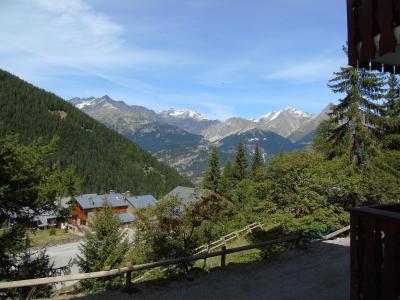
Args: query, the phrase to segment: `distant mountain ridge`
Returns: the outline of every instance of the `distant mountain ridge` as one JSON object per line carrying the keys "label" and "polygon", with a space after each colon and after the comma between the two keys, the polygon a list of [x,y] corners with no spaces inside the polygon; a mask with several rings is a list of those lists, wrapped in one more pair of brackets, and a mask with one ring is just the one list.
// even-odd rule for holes
{"label": "distant mountain ridge", "polygon": [[141,106],[128,105],[121,101],[115,101],[107,95],[99,98],[74,98],[69,101],[86,113],[134,141],[153,154],[159,159],[176,168],[183,175],[196,182],[200,180],[207,165],[209,148],[213,146],[218,148],[223,163],[232,158],[239,140],[243,140],[249,156],[251,156],[255,145],[259,144],[266,158],[277,153],[290,151],[304,147],[310,143],[315,129],[325,114],[325,109],[321,114],[315,115],[293,108],[287,107],[279,111],[270,112],[252,120],[236,117],[230,118],[223,122],[209,119],[194,110],[186,109],[170,109],[157,112]]}
{"label": "distant mountain ridge", "polygon": [[[72,164],[76,167],[76,173],[81,179],[81,193],[103,193],[112,190],[123,192],[128,190],[135,194],[152,194],[157,197],[165,194],[178,185],[190,185],[189,181],[180,176],[176,170],[159,161],[132,141],[110,129],[54,94],[45,91],[30,84],[7,72],[0,69],[0,137],[10,134],[18,134],[22,143],[29,143],[39,138],[47,142],[56,136],[60,139],[55,153],[51,158],[53,163],[63,169]],[[108,111],[119,111],[127,105],[122,102],[110,102],[112,98],[106,97],[98,103]],[[83,108],[90,108],[91,105],[82,105]]]}

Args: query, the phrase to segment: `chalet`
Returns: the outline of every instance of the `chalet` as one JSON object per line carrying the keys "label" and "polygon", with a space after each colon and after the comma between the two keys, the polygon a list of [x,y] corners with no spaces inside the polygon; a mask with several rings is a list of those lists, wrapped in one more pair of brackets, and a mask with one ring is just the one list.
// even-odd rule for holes
{"label": "chalet", "polygon": [[110,193],[105,195],[89,194],[82,195],[71,198],[71,203],[73,207],[70,220],[71,223],[77,225],[86,225],[93,217],[96,211],[103,207],[106,200],[113,209],[115,214],[124,224],[132,222],[136,219],[134,216],[128,212],[129,203],[127,195],[125,194]]}
{"label": "chalet", "polygon": [[[350,300],[371,299],[400,299],[399,279],[400,269],[400,204],[390,204],[356,208],[350,211],[351,236],[350,247]],[[359,67],[398,74],[400,73],[400,0],[347,0],[348,40],[348,52],[349,66]]]}
{"label": "chalet", "polygon": [[92,194],[88,194],[72,197],[68,203],[73,207],[71,215],[70,222],[75,225],[86,225],[93,216],[94,212],[102,207],[103,207],[105,200],[112,207],[115,213],[115,216],[119,218],[122,224],[128,224],[136,220],[136,214],[138,209],[142,209],[154,204],[158,201],[152,195],[134,196],[130,196],[129,192],[124,193],[113,193],[102,195]]}

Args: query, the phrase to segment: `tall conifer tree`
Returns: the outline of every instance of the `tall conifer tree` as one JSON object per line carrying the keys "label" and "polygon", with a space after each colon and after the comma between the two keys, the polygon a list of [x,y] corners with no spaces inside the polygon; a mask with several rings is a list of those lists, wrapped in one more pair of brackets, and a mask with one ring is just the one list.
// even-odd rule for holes
{"label": "tall conifer tree", "polygon": [[385,119],[383,129],[384,127],[384,143],[386,148],[393,150],[400,150],[400,84],[398,79],[396,75],[392,74],[389,75],[387,84],[388,86],[388,90],[385,96],[384,109],[384,115]]}
{"label": "tall conifer tree", "polygon": [[[112,207],[106,202],[105,202],[102,209],[95,213],[93,220],[89,223],[84,240],[79,247],[80,253],[78,256],[77,263],[81,272],[92,272],[104,270],[107,267],[114,268],[119,267],[124,258],[128,248],[128,243],[120,226],[120,220],[115,217]],[[82,285],[87,289],[91,289],[105,286],[105,280],[103,279],[82,280]]]}
{"label": "tall conifer tree", "polygon": [[246,178],[247,174],[247,167],[248,167],[247,163],[247,159],[244,147],[243,141],[241,139],[238,145],[235,162],[235,178],[239,181],[240,181]]}
{"label": "tall conifer tree", "polygon": [[382,96],[384,83],[382,79],[381,75],[362,69],[356,69],[352,67],[342,67],[340,72],[334,73],[334,78],[330,81],[328,85],[334,93],[345,94],[345,98],[341,99],[339,104],[334,106],[330,115],[332,120],[336,125],[334,129],[330,132],[329,140],[336,149],[343,154],[347,154],[351,162],[358,166],[363,165],[370,156],[376,152],[375,138],[379,128],[381,107],[377,102]]}
{"label": "tall conifer tree", "polygon": [[264,163],[261,151],[258,143],[255,148],[255,151],[254,156],[252,162],[251,171],[252,169],[252,175],[254,178],[263,177],[264,175]]}
{"label": "tall conifer tree", "polygon": [[213,147],[211,150],[208,169],[206,170],[205,175],[203,182],[203,187],[212,191],[217,192],[218,192],[218,188],[221,177],[221,173],[220,168],[218,152],[216,147]]}

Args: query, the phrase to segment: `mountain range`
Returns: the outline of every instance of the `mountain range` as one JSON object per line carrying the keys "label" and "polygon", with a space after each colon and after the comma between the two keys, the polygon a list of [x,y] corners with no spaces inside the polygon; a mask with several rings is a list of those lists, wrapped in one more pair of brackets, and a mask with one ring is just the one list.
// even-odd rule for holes
{"label": "mountain range", "polygon": [[238,141],[243,140],[249,158],[253,155],[256,144],[260,146],[265,159],[280,152],[287,152],[307,146],[312,140],[315,130],[319,123],[328,118],[329,105],[320,113],[315,115],[293,108],[287,107],[282,110],[270,112],[250,120],[238,117],[234,117],[222,122],[218,120],[211,120],[196,111],[188,109],[170,109],[162,111],[155,111],[142,106],[129,105],[121,101],[116,101],[106,95],[99,98],[81,98],[77,97],[68,101],[73,105],[110,128],[124,135],[154,155],[160,160],[177,169],[180,173],[194,182],[199,182],[208,163],[208,155],[210,147],[216,146],[219,152],[222,165],[227,161],[234,158]]}
{"label": "mountain range", "polygon": [[[22,143],[27,144],[41,139],[46,143],[58,136],[58,142],[54,154],[49,157],[52,164],[63,169],[71,165],[76,166],[76,172],[81,182],[80,193],[103,193],[112,190],[123,192],[129,190],[133,195],[151,194],[157,197],[163,196],[178,185],[191,185],[190,181],[184,178],[173,168],[158,160],[131,140],[110,129],[57,96],[34,86],[7,72],[0,69],[0,138],[10,134],[17,135]],[[131,122],[141,118],[140,122],[147,120],[146,110],[142,111],[138,108],[130,108],[129,115],[137,113]],[[113,110],[121,111],[128,107],[120,102],[113,104],[119,106]],[[91,108],[90,103],[82,103],[82,108]]]}

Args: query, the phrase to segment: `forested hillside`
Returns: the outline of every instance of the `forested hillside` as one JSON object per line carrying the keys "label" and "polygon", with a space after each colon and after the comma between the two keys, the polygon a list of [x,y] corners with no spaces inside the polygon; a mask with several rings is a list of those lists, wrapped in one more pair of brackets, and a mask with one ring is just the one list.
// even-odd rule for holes
{"label": "forested hillside", "polygon": [[150,193],[156,196],[160,196],[178,185],[191,185],[188,181],[184,179],[173,169],[160,162],[131,141],[103,125],[59,97],[34,86],[5,71],[0,70],[0,137],[14,133],[19,135],[22,142],[27,143],[41,137],[46,141],[50,141],[54,136],[59,138],[58,147],[54,160],[62,169],[70,165],[75,165],[77,175],[81,177],[81,192],[94,192],[98,193],[113,189],[119,191],[129,190],[136,194]]}

